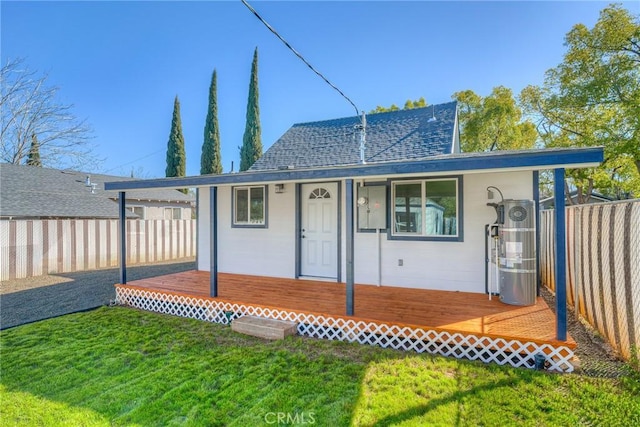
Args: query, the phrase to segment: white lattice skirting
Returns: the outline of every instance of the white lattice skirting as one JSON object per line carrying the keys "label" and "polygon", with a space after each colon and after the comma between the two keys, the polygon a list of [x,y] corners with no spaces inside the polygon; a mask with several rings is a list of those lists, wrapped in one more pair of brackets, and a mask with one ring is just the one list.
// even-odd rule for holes
{"label": "white lattice skirting", "polygon": [[574,368],[571,362],[574,356],[573,350],[566,346],[559,346],[454,332],[428,330],[412,327],[404,327],[376,322],[357,321],[352,319],[227,302],[208,298],[192,297],[177,294],[139,289],[118,285],[116,289],[116,303],[149,311],[225,324],[238,317],[248,315],[297,322],[299,334],[314,338],[354,342],[420,353],[425,352],[439,355],[528,368],[535,368],[534,356],[543,353],[546,357],[546,370],[562,372],[572,372]]}

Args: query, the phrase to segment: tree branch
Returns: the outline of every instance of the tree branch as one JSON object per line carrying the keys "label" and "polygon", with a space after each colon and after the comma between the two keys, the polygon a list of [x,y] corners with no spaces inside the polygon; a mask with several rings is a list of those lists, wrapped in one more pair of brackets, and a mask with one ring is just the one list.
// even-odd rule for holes
{"label": "tree branch", "polygon": [[63,166],[88,162],[97,163],[89,144],[91,137],[91,129],[85,120],[80,120],[71,112],[73,105],[60,104],[56,99],[59,87],[46,85],[47,74],[38,76],[23,65],[23,59],[9,60],[0,73],[2,92],[0,99],[2,122],[0,130],[0,155],[2,161],[18,164],[22,163],[28,155],[32,134],[38,138],[42,163],[52,166]]}

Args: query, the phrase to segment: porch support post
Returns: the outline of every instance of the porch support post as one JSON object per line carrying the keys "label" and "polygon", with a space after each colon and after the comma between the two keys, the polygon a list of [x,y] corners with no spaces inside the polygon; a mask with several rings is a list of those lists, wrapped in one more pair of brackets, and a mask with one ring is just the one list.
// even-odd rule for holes
{"label": "porch support post", "polygon": [[199,195],[200,197],[200,189],[198,186],[195,191],[196,191],[195,198],[196,198],[195,203],[195,207],[196,215],[195,213],[196,221],[195,244],[196,251],[195,256],[195,266],[197,271],[199,267],[199,244],[200,212]]}
{"label": "porch support post", "polygon": [[347,179],[345,195],[346,199],[346,213],[345,217],[346,221],[346,310],[346,314],[350,316],[354,315],[354,220],[353,179]]}
{"label": "porch support post", "polygon": [[126,205],[125,192],[119,192],[119,223],[120,247],[119,284],[127,284],[126,273],[126,256],[127,258],[126,249],[127,244],[126,221]]}
{"label": "porch support post", "polygon": [[217,253],[217,187],[213,186],[210,189],[210,207],[209,211],[210,225],[210,297],[218,297],[218,276]]}
{"label": "porch support post", "polygon": [[541,284],[540,261],[540,207],[539,202],[540,198],[539,181],[539,171],[535,170],[537,171],[533,171],[533,195],[535,214],[535,241],[536,247],[535,253],[536,267],[536,293],[539,297],[541,293]]}
{"label": "porch support post", "polygon": [[566,287],[566,239],[565,230],[566,226],[565,221],[565,193],[564,188],[565,168],[557,168],[554,172],[554,192],[555,198],[554,202],[555,208],[555,228],[556,254],[555,273],[556,307],[556,340],[565,341],[567,337]]}

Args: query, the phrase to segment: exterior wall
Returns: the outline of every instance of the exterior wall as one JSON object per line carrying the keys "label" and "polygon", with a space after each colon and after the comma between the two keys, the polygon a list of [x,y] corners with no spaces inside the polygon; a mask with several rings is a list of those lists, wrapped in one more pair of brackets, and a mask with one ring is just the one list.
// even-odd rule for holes
{"label": "exterior wall", "polygon": [[[276,194],[274,185],[268,185],[267,208],[267,228],[250,228],[232,227],[231,205],[232,199],[232,187],[218,187],[218,272],[279,277],[295,277],[295,223],[294,219],[295,193],[295,185],[287,182],[284,193]],[[199,201],[200,227],[198,244],[199,262],[198,269],[210,271],[209,248],[210,219],[209,214],[209,189],[201,189]]]}
{"label": "exterior wall", "polygon": [[[394,286],[472,292],[484,292],[485,263],[484,258],[485,233],[484,226],[495,221],[495,210],[487,205],[487,186],[497,186],[507,199],[531,199],[533,195],[533,180],[531,171],[468,174],[463,176],[463,222],[464,242],[388,240],[386,233],[355,232],[355,283],[378,285],[378,268],[380,268],[380,283],[384,286]],[[295,277],[296,246],[295,241],[295,184],[287,183],[283,194],[276,194],[273,185],[268,185],[268,228],[231,228],[231,187],[218,187],[218,271],[222,272],[279,277]],[[209,270],[209,189],[201,189],[199,203],[199,270]],[[341,280],[346,281],[346,228],[345,201],[343,196],[340,201],[341,211]],[[345,183],[341,180],[342,194],[345,195]],[[356,179],[354,188],[362,182]],[[380,242],[380,253],[378,249],[377,238]],[[397,265],[401,258],[403,266]],[[353,217],[357,221],[357,211]]]}
{"label": "exterior wall", "polygon": [[[484,292],[485,263],[484,246],[485,242],[484,225],[495,221],[496,216],[493,208],[486,206],[488,201],[486,188],[492,185],[498,187],[507,199],[533,199],[533,180],[531,172],[507,172],[487,174],[468,174],[463,176],[463,224],[464,242],[388,240],[384,231],[380,237],[381,285],[386,286],[412,287],[439,290],[451,290],[469,292]],[[378,284],[378,247],[375,233],[356,232],[355,243],[355,282],[365,284]],[[400,259],[404,265],[398,266]]]}
{"label": "exterior wall", "polygon": [[165,208],[181,208],[181,220],[191,219],[192,215],[192,209],[189,204],[181,203],[158,202],[141,200],[128,200],[126,202],[127,208],[136,207],[144,207],[145,215],[143,219],[148,220],[158,220],[171,219],[169,218],[165,218]]}

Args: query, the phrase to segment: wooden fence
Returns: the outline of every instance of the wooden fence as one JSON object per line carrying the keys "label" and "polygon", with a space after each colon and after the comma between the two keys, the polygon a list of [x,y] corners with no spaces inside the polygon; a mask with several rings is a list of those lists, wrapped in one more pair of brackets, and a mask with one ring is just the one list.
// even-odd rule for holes
{"label": "wooden fence", "polygon": [[[4,280],[49,274],[81,271],[118,266],[118,220],[1,220],[0,225],[0,280]],[[196,220],[127,220],[127,264],[149,263],[196,256]]]}
{"label": "wooden fence", "polygon": [[[567,300],[569,305],[603,335],[624,358],[630,358],[633,346],[640,350],[640,200],[566,207],[567,253]],[[554,220],[553,211],[543,211],[541,217],[541,273],[543,284],[555,291],[555,263]]]}

